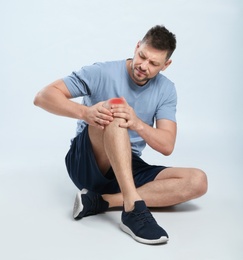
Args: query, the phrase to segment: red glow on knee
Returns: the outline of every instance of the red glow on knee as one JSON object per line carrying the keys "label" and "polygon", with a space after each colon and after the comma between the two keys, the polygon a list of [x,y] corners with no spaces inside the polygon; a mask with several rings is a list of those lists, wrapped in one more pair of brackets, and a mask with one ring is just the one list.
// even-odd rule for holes
{"label": "red glow on knee", "polygon": [[110,101],[111,104],[124,104],[124,103],[123,99],[119,98],[112,98]]}

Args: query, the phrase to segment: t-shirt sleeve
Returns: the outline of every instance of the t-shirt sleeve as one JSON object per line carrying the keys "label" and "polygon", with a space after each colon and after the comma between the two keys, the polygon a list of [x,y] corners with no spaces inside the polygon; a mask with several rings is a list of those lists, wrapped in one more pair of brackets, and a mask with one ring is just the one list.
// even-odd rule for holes
{"label": "t-shirt sleeve", "polygon": [[176,89],[174,85],[175,84],[170,84],[167,88],[166,94],[159,104],[158,108],[155,115],[156,120],[163,119],[167,119],[176,122],[176,115],[177,97]]}
{"label": "t-shirt sleeve", "polygon": [[72,72],[72,74],[63,78],[63,80],[73,98],[77,97],[90,96],[94,90],[95,87],[99,81],[100,71],[99,67],[95,64],[90,66],[86,66],[82,68],[78,71],[76,72]]}

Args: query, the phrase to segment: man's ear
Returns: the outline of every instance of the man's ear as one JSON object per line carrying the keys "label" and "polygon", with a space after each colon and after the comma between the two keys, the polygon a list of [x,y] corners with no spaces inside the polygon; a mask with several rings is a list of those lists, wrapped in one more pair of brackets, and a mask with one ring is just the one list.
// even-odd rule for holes
{"label": "man's ear", "polygon": [[135,49],[135,53],[136,51],[141,45],[141,39],[137,44]]}
{"label": "man's ear", "polygon": [[166,61],[162,69],[160,70],[162,71],[166,70],[168,67],[168,65],[169,67],[172,62],[172,60],[170,59]]}

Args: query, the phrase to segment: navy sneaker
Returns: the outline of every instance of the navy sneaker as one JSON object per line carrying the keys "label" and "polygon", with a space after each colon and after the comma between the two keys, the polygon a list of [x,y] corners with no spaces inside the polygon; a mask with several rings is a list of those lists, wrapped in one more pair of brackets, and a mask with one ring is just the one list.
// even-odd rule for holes
{"label": "navy sneaker", "polygon": [[120,228],[125,232],[133,237],[137,241],[141,243],[148,244],[158,244],[165,243],[169,240],[168,235],[164,229],[158,225],[156,221],[146,206],[144,201],[136,201],[135,204],[134,210],[130,212],[125,212],[123,209],[121,220]]}
{"label": "navy sneaker", "polygon": [[77,193],[74,204],[73,211],[73,216],[75,220],[80,219],[84,217],[101,213],[107,210],[109,206],[109,204],[107,201],[103,200],[102,196],[86,189],[83,189]]}

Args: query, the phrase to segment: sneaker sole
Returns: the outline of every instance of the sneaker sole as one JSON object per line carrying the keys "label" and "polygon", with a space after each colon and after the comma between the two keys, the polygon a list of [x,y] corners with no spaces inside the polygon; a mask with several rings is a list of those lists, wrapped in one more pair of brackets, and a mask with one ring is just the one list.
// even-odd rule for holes
{"label": "sneaker sole", "polygon": [[167,243],[169,239],[168,237],[164,236],[163,236],[158,239],[152,239],[154,240],[146,239],[137,236],[125,225],[124,225],[121,221],[120,226],[121,230],[128,234],[135,240],[138,242],[145,244],[153,245],[156,244],[160,244]]}
{"label": "sneaker sole", "polygon": [[74,219],[81,218],[82,218],[82,216],[80,217],[79,215],[81,211],[82,213],[83,207],[81,196],[82,194],[86,194],[88,191],[87,189],[83,189],[77,193],[76,196],[73,209],[73,217]]}

